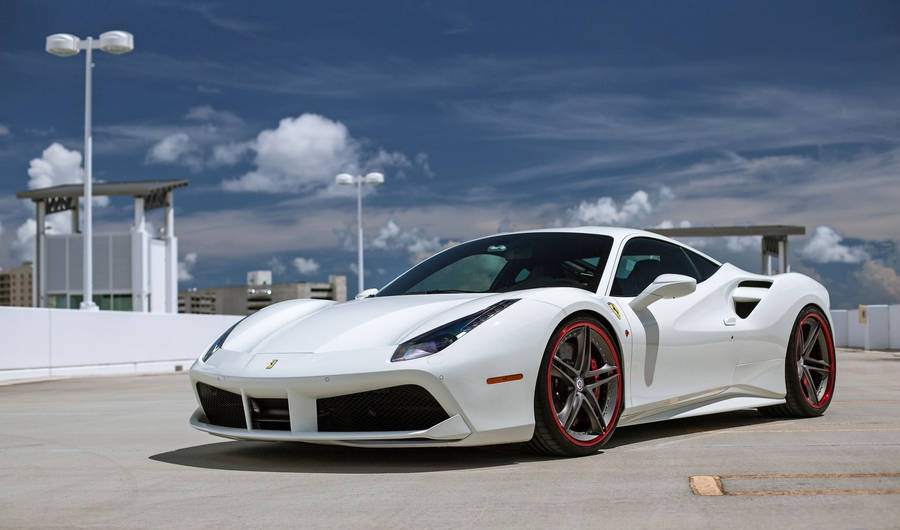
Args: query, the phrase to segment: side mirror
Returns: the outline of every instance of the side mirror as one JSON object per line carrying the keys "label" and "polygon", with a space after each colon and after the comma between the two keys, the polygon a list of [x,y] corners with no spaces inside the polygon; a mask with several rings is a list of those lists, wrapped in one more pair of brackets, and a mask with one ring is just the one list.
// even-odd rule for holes
{"label": "side mirror", "polygon": [[370,288],[363,291],[359,293],[355,296],[355,299],[358,300],[374,296],[379,292],[379,289],[374,288]]}
{"label": "side mirror", "polygon": [[696,279],[684,275],[674,274],[663,274],[659,276],[647,287],[629,303],[630,307],[637,312],[645,309],[654,302],[664,298],[679,298],[693,293],[696,289]]}

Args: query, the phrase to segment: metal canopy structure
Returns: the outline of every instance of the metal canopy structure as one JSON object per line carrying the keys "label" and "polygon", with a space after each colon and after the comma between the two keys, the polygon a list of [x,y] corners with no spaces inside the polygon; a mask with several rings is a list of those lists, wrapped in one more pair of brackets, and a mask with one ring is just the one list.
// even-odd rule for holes
{"label": "metal canopy structure", "polygon": [[[143,198],[145,202],[144,209],[148,210],[164,207],[166,194],[175,189],[187,186],[189,182],[185,179],[170,179],[166,180],[109,182],[93,183],[93,196],[131,196],[135,198]],[[47,214],[76,209],[77,199],[84,194],[83,184],[67,184],[50,187],[19,192],[15,195],[19,199],[30,199],[35,202],[45,201],[47,208],[45,212]]]}
{"label": "metal canopy structure", "polygon": [[[164,180],[106,182],[93,183],[93,196],[131,196],[134,200],[134,230],[141,233],[145,232],[145,211],[165,207],[166,272],[167,302],[169,312],[177,312],[177,257],[177,243],[174,232],[173,190],[188,186],[188,179],[166,179]],[[71,210],[73,232],[79,232],[79,216],[78,199],[84,195],[84,186],[80,183],[75,183],[17,192],[16,198],[33,200],[36,207],[35,269],[34,282],[34,299],[38,307],[45,307],[44,290],[45,269],[43,244],[45,233],[45,215]],[[138,283],[141,287],[134,291],[140,295],[141,299],[135,310],[146,310],[145,281],[142,277]]]}
{"label": "metal canopy structure", "polygon": [[787,272],[788,266],[787,260],[788,236],[793,235],[803,235],[807,232],[805,226],[787,225],[759,225],[753,226],[699,227],[673,228],[648,228],[647,231],[674,238],[689,237],[723,237],[762,236],[762,274],[772,274],[769,257],[773,256],[777,258],[779,273]]}

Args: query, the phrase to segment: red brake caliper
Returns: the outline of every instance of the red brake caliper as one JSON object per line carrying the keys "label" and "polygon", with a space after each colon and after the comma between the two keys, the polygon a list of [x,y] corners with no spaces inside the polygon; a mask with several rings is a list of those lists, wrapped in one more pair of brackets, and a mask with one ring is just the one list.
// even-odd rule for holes
{"label": "red brake caliper", "polygon": [[[598,369],[599,367],[595,359],[592,357],[590,361],[590,369],[593,371]],[[599,386],[593,390],[596,399],[599,400],[600,389]]]}

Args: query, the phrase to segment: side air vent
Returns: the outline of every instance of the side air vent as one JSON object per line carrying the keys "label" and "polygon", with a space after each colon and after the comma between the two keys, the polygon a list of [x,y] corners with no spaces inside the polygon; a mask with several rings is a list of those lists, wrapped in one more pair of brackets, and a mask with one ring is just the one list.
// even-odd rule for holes
{"label": "side air vent", "polygon": [[761,288],[766,289],[770,288],[772,283],[771,281],[759,280],[746,280],[739,283],[737,287]]}
{"label": "side air vent", "polygon": [[735,311],[738,316],[743,319],[747,318],[750,314],[756,307],[760,301],[751,301],[741,302],[735,301]]}

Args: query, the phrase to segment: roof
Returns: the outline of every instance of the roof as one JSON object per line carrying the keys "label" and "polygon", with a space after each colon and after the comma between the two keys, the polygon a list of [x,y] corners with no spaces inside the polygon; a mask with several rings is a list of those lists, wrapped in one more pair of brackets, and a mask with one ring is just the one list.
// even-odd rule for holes
{"label": "roof", "polygon": [[[187,186],[189,182],[185,179],[169,179],[165,180],[106,182],[95,182],[92,187],[92,196],[131,196],[145,199],[144,209],[149,210],[166,206],[166,194],[174,189]],[[18,192],[15,196],[19,199],[30,199],[37,203],[46,202],[46,213],[53,213],[77,208],[77,198],[84,195],[84,185],[80,182]]]}
{"label": "roof", "polygon": [[[188,179],[170,179],[166,180],[108,182],[93,182],[92,192],[93,196],[108,196],[127,195],[137,197],[145,197],[161,193],[165,193],[174,189],[187,186]],[[84,186],[81,182],[74,184],[67,184],[18,192],[15,196],[19,199],[29,199],[36,201],[62,197],[79,197],[83,196]]]}

